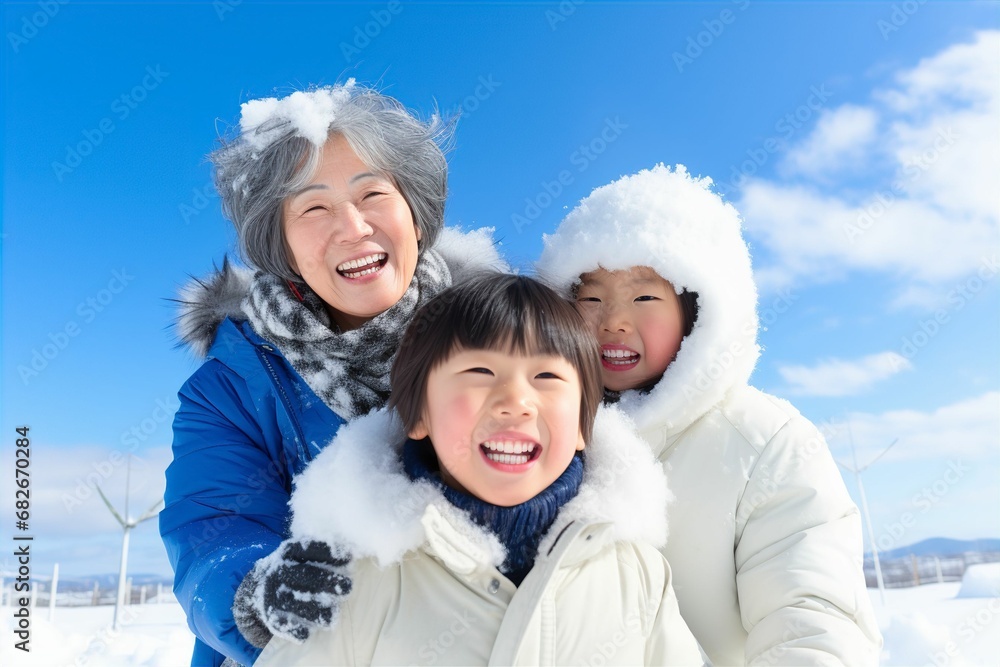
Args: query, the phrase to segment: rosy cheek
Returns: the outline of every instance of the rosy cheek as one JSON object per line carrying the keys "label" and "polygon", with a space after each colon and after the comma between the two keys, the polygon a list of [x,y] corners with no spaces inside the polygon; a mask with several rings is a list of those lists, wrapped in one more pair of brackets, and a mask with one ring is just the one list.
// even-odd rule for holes
{"label": "rosy cheek", "polygon": [[459,420],[465,419],[474,412],[474,400],[472,396],[469,392],[459,392],[449,401],[448,408],[449,413]]}
{"label": "rosy cheek", "polygon": [[475,428],[475,413],[472,402],[468,396],[458,393],[439,405],[438,417],[437,422],[441,427],[438,436],[446,441],[434,444],[445,446],[452,453],[459,453],[464,449],[468,449],[468,441],[470,433]]}
{"label": "rosy cheek", "polygon": [[650,370],[660,372],[660,366],[665,364],[665,349],[669,343],[664,336],[665,331],[662,327],[662,323],[655,318],[645,317],[636,323],[637,330],[642,341],[645,361]]}

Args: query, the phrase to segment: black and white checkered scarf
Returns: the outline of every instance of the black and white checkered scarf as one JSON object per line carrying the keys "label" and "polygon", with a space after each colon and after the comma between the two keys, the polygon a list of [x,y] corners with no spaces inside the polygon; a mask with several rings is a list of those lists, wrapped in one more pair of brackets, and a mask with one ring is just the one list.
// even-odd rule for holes
{"label": "black and white checkered scarf", "polygon": [[300,288],[303,300],[298,299],[285,280],[263,272],[256,272],[249,292],[241,305],[255,332],[276,346],[312,390],[338,415],[348,420],[384,405],[388,399],[390,369],[404,331],[419,307],[452,284],[451,272],[441,255],[430,248],[422,252],[409,287],[397,303],[357,329],[343,332],[331,321],[324,302],[305,285]]}

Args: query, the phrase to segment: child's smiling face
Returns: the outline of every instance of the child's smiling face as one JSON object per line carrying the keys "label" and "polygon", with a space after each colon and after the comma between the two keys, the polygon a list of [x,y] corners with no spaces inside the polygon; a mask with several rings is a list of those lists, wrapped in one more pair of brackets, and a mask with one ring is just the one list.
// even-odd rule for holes
{"label": "child's smiling face", "polygon": [[603,384],[608,389],[618,391],[646,386],[657,381],[677,354],[683,337],[684,319],[679,297],[670,283],[648,267],[633,267],[627,270],[611,271],[601,269],[582,275],[577,294],[577,308],[593,329],[601,346]]}
{"label": "child's smiling face", "polygon": [[569,361],[559,356],[522,354],[506,351],[457,349],[428,375],[424,414],[409,434],[414,439],[430,437],[439,462],[443,481],[453,488],[465,491],[489,503],[500,506],[512,506],[526,502],[551,485],[568,467],[575,452],[585,447],[580,424],[581,386],[578,372]]}

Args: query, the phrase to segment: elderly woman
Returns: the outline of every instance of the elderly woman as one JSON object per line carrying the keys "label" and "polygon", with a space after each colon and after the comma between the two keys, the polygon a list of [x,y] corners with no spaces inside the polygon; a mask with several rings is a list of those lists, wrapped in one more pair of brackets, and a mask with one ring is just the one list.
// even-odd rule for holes
{"label": "elderly woman", "polygon": [[[192,665],[220,664],[225,657],[250,665],[260,652],[239,631],[263,644],[273,631],[303,637],[311,622],[329,622],[332,595],[343,591],[336,567],[345,563],[323,545],[286,542],[292,479],[330,441],[342,423],[386,403],[389,388],[388,373],[404,329],[418,307],[468,272],[501,265],[487,230],[465,234],[442,228],[448,168],[438,141],[445,132],[439,124],[419,121],[395,100],[349,82],[345,85],[244,103],[238,136],[211,155],[224,212],[234,222],[242,255],[256,273],[224,263],[221,271],[184,289],[178,330],[186,343],[206,360],[179,391],[180,406],[174,421],[173,461],[167,470],[166,505],[160,516],[160,531],[175,573],[174,589],[197,639]],[[241,596],[265,599],[272,616],[241,618],[239,628],[231,610],[239,587]],[[284,577],[302,582],[300,591],[276,591],[268,577],[280,568]]]}

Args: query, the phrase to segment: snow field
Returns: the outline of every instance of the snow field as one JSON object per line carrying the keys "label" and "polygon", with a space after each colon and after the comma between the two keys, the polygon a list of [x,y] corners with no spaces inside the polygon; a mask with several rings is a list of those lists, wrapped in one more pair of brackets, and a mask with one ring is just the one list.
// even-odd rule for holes
{"label": "snow field", "polygon": [[[881,665],[932,665],[937,667],[1000,666],[1000,562],[969,566],[964,581],[887,590],[884,605],[876,588],[868,590],[885,640]],[[0,645],[0,665],[7,667],[98,667],[171,667],[189,664],[194,639],[187,627],[182,610],[175,602],[126,607],[122,614],[122,627],[118,632],[111,629],[114,610],[112,606],[56,608],[54,622],[48,622],[48,608],[32,609],[30,654],[15,649],[13,607],[0,608],[3,641]]]}
{"label": "snow field", "polygon": [[13,608],[5,606],[0,609],[3,641],[0,645],[0,665],[7,667],[114,667],[131,666],[154,667],[175,667],[189,664],[195,638],[187,628],[183,612],[176,602],[160,604],[126,606],[120,615],[121,629],[112,631],[114,606],[82,607],[56,607],[54,621],[50,622],[48,608],[32,608],[29,653],[13,648],[17,637],[13,633]]}
{"label": "snow field", "polygon": [[957,597],[966,598],[997,597],[1000,593],[1000,562],[994,563],[984,563],[972,565],[965,571]]}
{"label": "snow field", "polygon": [[881,665],[934,665],[938,667],[961,667],[974,665],[993,666],[1000,665],[1000,562],[969,566],[962,582],[924,585],[919,587],[887,590],[884,606],[877,589],[868,589],[885,642]]}

